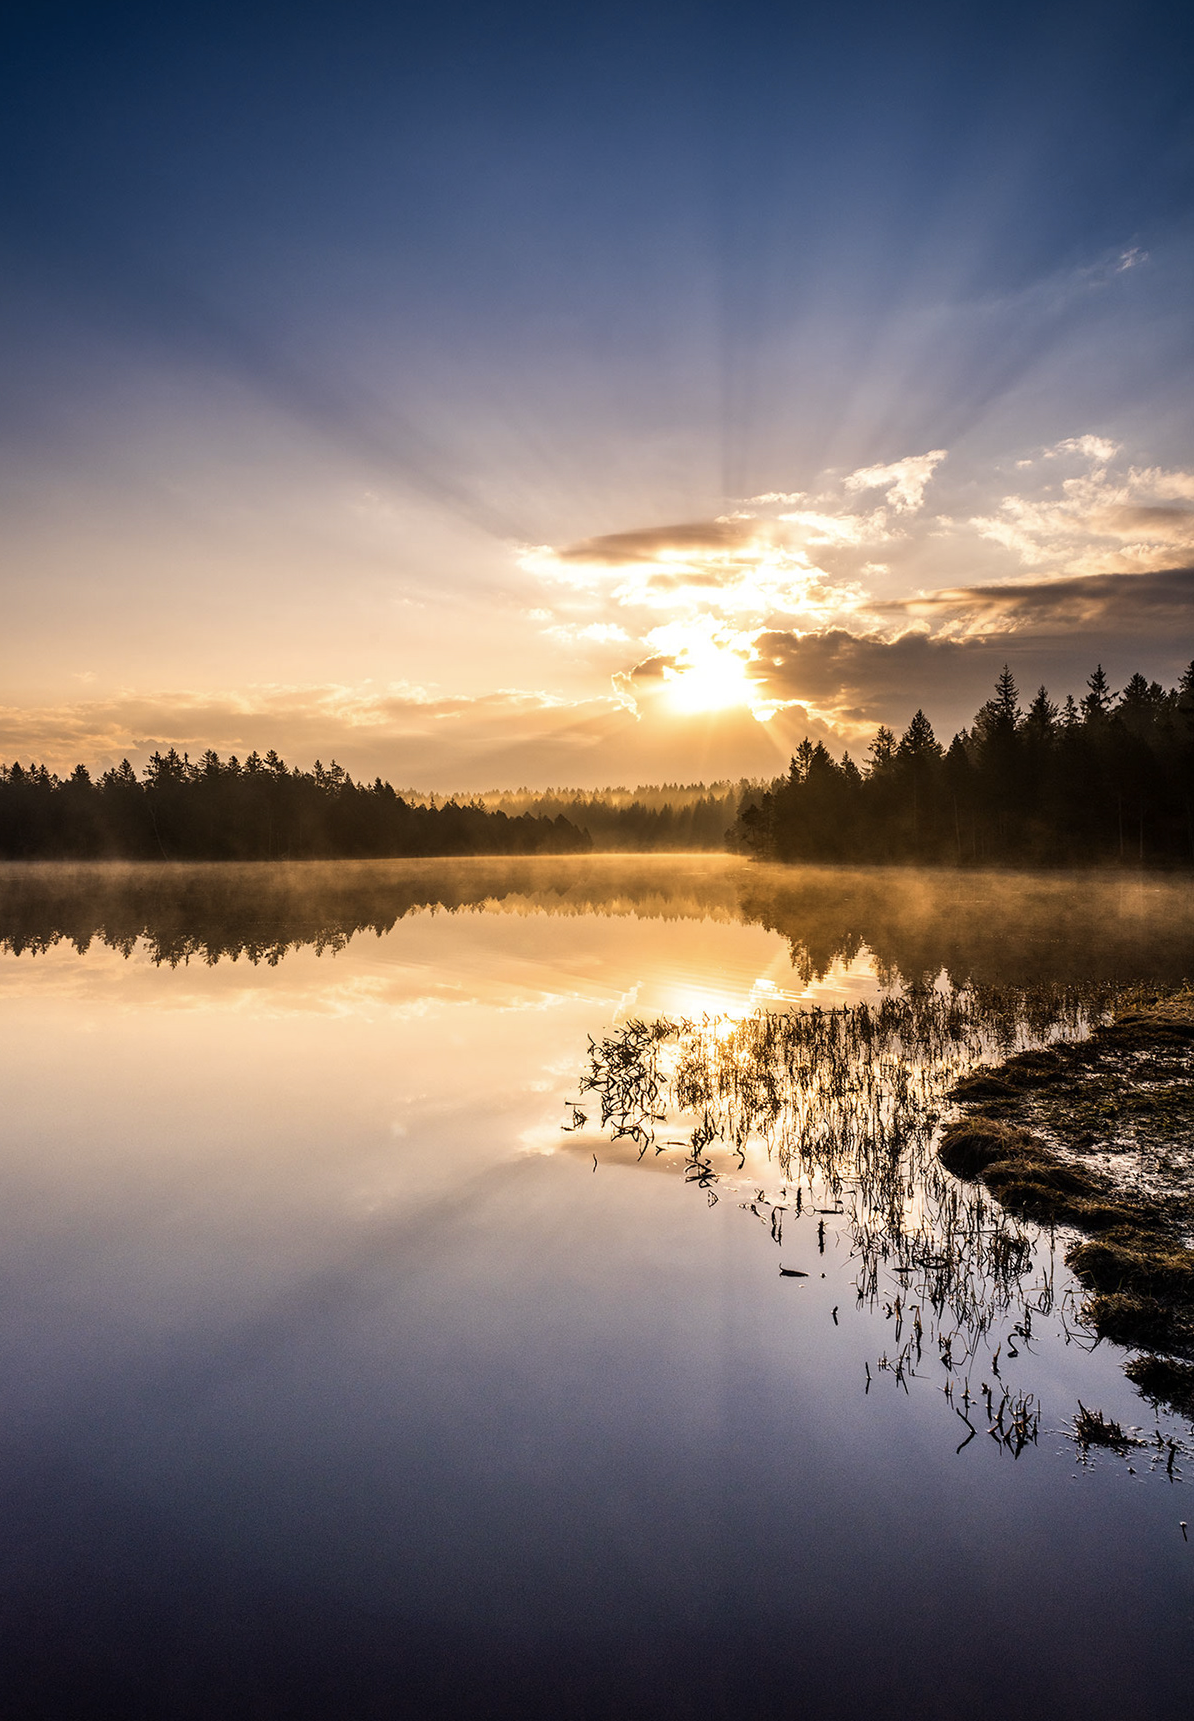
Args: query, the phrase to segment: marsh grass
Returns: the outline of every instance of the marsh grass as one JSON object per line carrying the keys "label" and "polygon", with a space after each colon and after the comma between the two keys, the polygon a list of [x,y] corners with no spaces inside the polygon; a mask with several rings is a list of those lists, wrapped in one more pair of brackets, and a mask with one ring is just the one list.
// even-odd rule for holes
{"label": "marsh grass", "polygon": [[1056,1299],[1051,1254],[983,1184],[958,1180],[934,1152],[935,1130],[949,1091],[988,1059],[1087,1036],[1117,1003],[1113,985],[1098,983],[1072,986],[918,988],[860,1005],[786,1013],[762,1011],[744,1018],[632,1019],[590,1046],[579,1106],[598,1100],[602,1128],[612,1142],[632,1145],[639,1160],[673,1151],[685,1127],[683,1174],[715,1200],[717,1188],[739,1185],[761,1166],[766,1184],[742,1204],[768,1227],[773,1241],[782,1245],[784,1222],[813,1211],[818,1217],[818,1247],[825,1250],[824,1214],[837,1215],[850,1245],[858,1305],[882,1311],[892,1334],[865,1386],[883,1374],[905,1390],[918,1375],[934,1375],[972,1438],[983,1428],[1014,1457],[1038,1436],[1041,1409],[1033,1397],[1003,1385],[1000,1368],[1032,1345],[1034,1321],[1053,1312]]}
{"label": "marsh grass", "polygon": [[1106,1418],[1102,1411],[1091,1411],[1079,1399],[1077,1412],[1073,1418],[1072,1427],[1073,1438],[1082,1449],[1087,1451],[1092,1447],[1103,1447],[1122,1454],[1145,1445],[1136,1429],[1125,1430],[1118,1421]]}

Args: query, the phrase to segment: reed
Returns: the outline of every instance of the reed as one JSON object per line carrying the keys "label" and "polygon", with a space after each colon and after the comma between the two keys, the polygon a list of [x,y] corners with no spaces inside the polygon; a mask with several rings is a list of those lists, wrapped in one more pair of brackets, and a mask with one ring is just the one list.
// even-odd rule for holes
{"label": "reed", "polygon": [[[741,1019],[633,1018],[590,1045],[580,1093],[598,1101],[601,1127],[611,1141],[631,1143],[640,1159],[684,1147],[683,1174],[715,1200],[718,1183],[741,1184],[751,1166],[764,1170],[753,1198],[742,1203],[782,1245],[784,1221],[807,1210],[838,1214],[852,1253],[856,1299],[892,1321],[892,1339],[873,1370],[907,1391],[910,1380],[931,1371],[964,1421],[982,1398],[991,1435],[1014,1457],[1038,1436],[1041,1409],[1032,1395],[973,1386],[976,1364],[984,1356],[998,1377],[1000,1353],[1013,1358],[1032,1341],[1033,1320],[1053,1311],[1056,1298],[1051,1253],[980,1184],[961,1182],[936,1158],[936,1130],[950,1091],[988,1059],[1084,1038],[1115,1009],[1115,986],[1101,983],[1056,986],[916,988],[858,1005],[790,1012],[760,1011]],[[818,1217],[818,1245],[825,1249],[824,1217]]]}

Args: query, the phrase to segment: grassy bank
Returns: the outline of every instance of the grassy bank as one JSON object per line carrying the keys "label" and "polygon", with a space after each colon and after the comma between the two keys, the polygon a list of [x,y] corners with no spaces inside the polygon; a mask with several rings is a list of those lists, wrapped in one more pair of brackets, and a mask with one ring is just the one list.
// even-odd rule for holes
{"label": "grassy bank", "polygon": [[1073,1227],[1083,1235],[1067,1252],[1068,1263],[1089,1293],[1085,1311],[1098,1336],[1142,1352],[1127,1365],[1127,1373],[1146,1396],[1194,1417],[1194,1127],[1194,991],[1137,997],[1085,1040],[1012,1055],[998,1067],[981,1069],[957,1082],[951,1095],[964,1114],[946,1129],[938,1149],[943,1165],[955,1175],[984,1184],[1007,1210],[1040,1223]]}

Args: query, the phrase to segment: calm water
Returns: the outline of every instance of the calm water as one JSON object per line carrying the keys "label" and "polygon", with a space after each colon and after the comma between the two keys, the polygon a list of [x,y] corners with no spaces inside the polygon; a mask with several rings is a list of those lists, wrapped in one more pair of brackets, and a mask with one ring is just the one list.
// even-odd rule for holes
{"label": "calm water", "polygon": [[1141,1458],[1080,1464],[1062,1428],[1079,1401],[1152,1432],[1153,1416],[1120,1373],[1121,1353],[1089,1346],[1072,1321],[1065,1269],[1043,1240],[1034,1271],[1052,1276],[1053,1311],[1002,1374],[1042,1403],[1040,1438],[1015,1460],[985,1432],[969,1444],[930,1367],[905,1386],[874,1368],[892,1341],[882,1298],[859,1305],[850,1233],[839,1216],[789,1215],[780,1247],[751,1207],[758,1166],[721,1180],[715,1205],[670,1154],[637,1162],[592,1130],[563,1133],[589,1042],[630,1018],[856,1001],[940,975],[983,983],[1194,975],[1194,904],[1187,882],[770,871],[719,856],[191,869],[10,869],[0,874],[0,1274],[2,1684],[15,1716],[227,1717],[1150,1716],[1184,1712],[1194,1671],[1193,1493]]}

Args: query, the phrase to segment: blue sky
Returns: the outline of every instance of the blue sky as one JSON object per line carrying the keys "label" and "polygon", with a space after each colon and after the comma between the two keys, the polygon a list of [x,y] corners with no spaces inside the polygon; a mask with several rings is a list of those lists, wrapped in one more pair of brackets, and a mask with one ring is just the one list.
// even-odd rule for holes
{"label": "blue sky", "polygon": [[9,6],[0,56],[3,600],[0,754],[101,762],[159,744],[268,745],[442,788],[771,771],[805,729],[857,750],[880,720],[902,726],[919,703],[946,733],[969,717],[1006,657],[1027,687],[1078,688],[1095,661],[1171,681],[1194,653],[1191,261],[1194,131],[1187,7],[967,7],[342,6]]}

